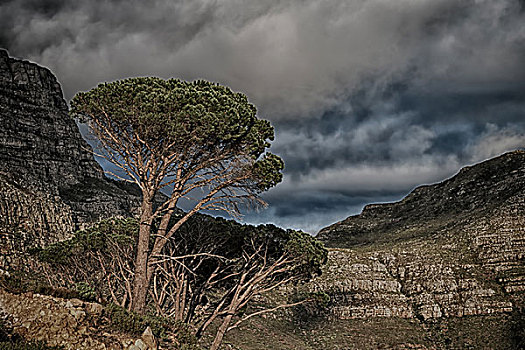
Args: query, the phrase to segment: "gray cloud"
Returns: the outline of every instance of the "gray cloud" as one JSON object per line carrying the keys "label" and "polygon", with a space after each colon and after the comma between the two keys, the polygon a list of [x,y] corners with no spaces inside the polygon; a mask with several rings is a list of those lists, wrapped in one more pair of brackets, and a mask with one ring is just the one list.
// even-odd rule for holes
{"label": "gray cloud", "polygon": [[68,98],[78,91],[88,89],[100,82],[132,76],[151,75],[188,79],[203,78],[220,82],[246,93],[258,107],[261,115],[274,123],[277,135],[273,150],[286,160],[285,181],[266,195],[271,209],[258,215],[249,214],[247,220],[253,222],[270,221],[287,226],[300,227],[313,231],[324,225],[358,211],[367,202],[397,199],[418,184],[435,182],[453,174],[461,167],[514,148],[524,147],[525,115],[525,5],[519,0],[421,0],[370,0],[322,2],[311,0],[245,2],[238,0],[208,1],[57,1],[16,0],[0,2],[0,46],[8,48],[11,54],[44,64],[56,72]]}
{"label": "gray cloud", "polygon": [[525,36],[517,1],[442,1],[429,0],[417,2],[406,0],[395,1],[375,0],[350,2],[344,1],[321,2],[315,1],[259,2],[248,5],[235,1],[182,1],[174,2],[157,0],[153,2],[129,1],[101,1],[59,2],[12,1],[3,5],[5,37],[3,44],[16,53],[47,65],[60,76],[68,97],[79,90],[88,89],[99,81],[137,75],[180,76],[189,79],[201,77],[222,82],[247,93],[269,118],[314,116],[342,103],[366,78],[374,81],[374,89],[381,89],[400,76],[413,75],[411,82],[426,87],[429,81],[449,89],[452,81],[456,90],[468,90],[483,82],[510,81],[523,81],[522,59]]}

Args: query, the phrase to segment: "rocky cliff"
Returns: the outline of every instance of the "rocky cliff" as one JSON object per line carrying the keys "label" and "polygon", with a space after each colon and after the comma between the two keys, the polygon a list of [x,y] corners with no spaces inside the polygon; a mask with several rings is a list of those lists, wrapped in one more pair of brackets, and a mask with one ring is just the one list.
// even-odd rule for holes
{"label": "rocky cliff", "polygon": [[[232,334],[230,340],[244,349],[521,349],[525,348],[525,151],[518,150],[460,170],[456,176],[437,184],[418,187],[399,202],[368,205],[360,215],[355,215],[321,230],[318,236],[330,249],[328,262],[321,276],[305,287],[309,291],[324,293],[329,300],[325,308],[311,309],[300,317],[293,313],[255,321],[243,332]],[[274,341],[261,348],[250,332]]]}
{"label": "rocky cliff", "polygon": [[82,138],[73,119],[68,116],[68,108],[62,96],[61,88],[54,75],[47,69],[26,61],[10,58],[5,50],[0,50],[0,120],[2,124],[0,131],[0,172],[23,187],[58,194],[60,190],[65,191],[70,187],[82,182],[87,178],[103,179],[102,170],[93,158],[86,143]]}
{"label": "rocky cliff", "polygon": [[428,339],[439,348],[514,348],[509,339],[524,336],[513,333],[516,320],[523,320],[525,285],[525,151],[514,151],[476,165],[462,169],[456,176],[437,184],[417,188],[399,202],[366,206],[361,214],[347,218],[320,231],[318,237],[331,249],[329,262],[324,275],[313,284],[312,288],[330,294],[329,318],[340,320],[361,320],[395,318],[415,321],[419,325],[422,339]]}
{"label": "rocky cliff", "polygon": [[44,240],[49,243],[62,239],[78,226],[109,216],[129,216],[138,205],[139,195],[137,189],[106,178],[101,168],[94,159],[89,145],[84,141],[74,120],[69,117],[67,106],[56,78],[49,70],[33,63],[9,57],[6,51],[0,49],[0,231],[0,268],[5,267],[8,261],[13,261],[14,247],[20,248],[35,240]]}

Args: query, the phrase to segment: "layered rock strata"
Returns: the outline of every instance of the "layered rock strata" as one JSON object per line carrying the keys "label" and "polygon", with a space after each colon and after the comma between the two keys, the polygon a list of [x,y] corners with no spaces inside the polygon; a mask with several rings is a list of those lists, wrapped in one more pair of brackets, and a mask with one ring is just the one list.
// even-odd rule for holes
{"label": "layered rock strata", "polygon": [[61,87],[54,75],[47,69],[33,63],[9,57],[6,51],[0,49],[0,246],[3,254],[0,260],[0,269],[5,268],[15,255],[21,255],[27,246],[44,241],[47,245],[67,237],[73,230],[93,221],[112,216],[131,216],[139,205],[140,193],[137,188],[106,178],[100,165],[95,161],[90,147],[82,137],[74,120],[69,117],[67,104],[63,98]]}
{"label": "layered rock strata", "polygon": [[95,160],[90,147],[82,137],[74,120],[69,117],[67,104],[63,98],[61,87],[56,78],[49,70],[33,63],[9,57],[5,49],[0,51],[0,174],[23,190],[33,192],[41,192],[58,197],[71,207],[76,222],[88,222],[108,214],[119,215],[128,215],[137,205],[138,194],[136,189],[105,178],[102,168]]}
{"label": "layered rock strata", "polygon": [[75,226],[73,213],[70,206],[66,205],[59,197],[44,192],[24,190],[6,178],[0,175],[0,270],[6,270],[11,266],[18,266],[23,258],[27,247],[36,246],[44,246],[68,238]]}
{"label": "layered rock strata", "polygon": [[[525,291],[525,151],[514,151],[471,167],[464,168],[455,176],[439,184],[417,188],[400,202],[367,206],[361,215],[351,217],[322,230],[318,237],[329,246],[353,247],[358,250],[374,248],[375,255],[389,267],[391,275],[404,283],[404,290],[410,293],[428,290],[431,295],[444,294],[436,298],[444,302],[444,307],[432,306],[434,315],[459,315],[480,312],[467,309],[463,312],[456,307],[453,312],[447,305],[456,305],[458,300],[465,302],[471,299],[456,294],[466,285],[468,290],[479,289],[473,285],[497,283],[495,288],[514,300],[523,300],[522,295]],[[472,306],[490,311],[508,310],[508,306],[470,302]],[[477,294],[486,297],[499,294],[489,288],[484,291],[478,290]],[[413,276],[420,277],[421,283],[414,284],[409,281]]]}
{"label": "layered rock strata", "polygon": [[[477,337],[472,346],[479,346],[496,332],[504,339],[520,338],[519,331],[512,330],[516,322],[524,319],[525,273],[525,151],[514,151],[476,165],[462,169],[457,175],[441,183],[417,188],[400,202],[366,206],[362,213],[325,228],[317,236],[331,248],[329,260],[323,275],[312,284],[311,289],[327,293],[330,297],[330,304],[326,311],[331,320],[383,318],[418,319],[427,331],[430,339],[448,339],[453,330],[447,325],[481,324],[480,328],[472,331]],[[509,342],[501,343],[494,348],[508,348]],[[442,344],[436,348],[448,348]]]}
{"label": "layered rock strata", "polygon": [[[329,248],[329,258],[322,275],[304,287],[307,292],[320,292],[329,297],[325,308],[308,308],[297,315],[289,311],[279,317],[254,320],[249,331],[233,333],[229,339],[244,349],[275,349],[271,345],[253,346],[257,341],[250,339],[250,331],[278,340],[280,349],[295,349],[297,343],[301,349],[520,349],[525,345],[524,325],[525,267],[525,151],[515,151],[463,169],[455,176],[438,184],[419,187],[400,202],[368,205],[360,215],[353,216],[322,230],[318,236]],[[280,302],[294,294],[293,290],[284,290]],[[294,333],[287,336],[281,329]]]}

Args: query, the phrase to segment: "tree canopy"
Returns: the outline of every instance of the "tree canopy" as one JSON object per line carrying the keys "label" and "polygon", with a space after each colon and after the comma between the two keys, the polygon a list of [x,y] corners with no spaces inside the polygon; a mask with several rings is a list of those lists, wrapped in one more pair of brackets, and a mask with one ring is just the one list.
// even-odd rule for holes
{"label": "tree canopy", "polygon": [[[281,181],[283,164],[280,158],[270,153],[265,153],[274,137],[274,130],[268,121],[257,118],[255,106],[241,93],[233,92],[230,88],[202,80],[188,82],[175,79],[165,80],[153,77],[127,79],[99,85],[90,91],[78,93],[71,101],[71,110],[73,114],[89,124],[96,137],[101,141],[99,145],[105,156],[115,163],[125,163],[125,173],[140,184],[145,176],[156,180],[151,185],[160,188],[174,184],[210,167],[216,167],[219,161],[226,168],[231,161],[242,168],[237,170],[251,171],[245,182],[250,182],[250,188],[259,191],[267,190]],[[161,183],[166,177],[177,176],[177,171],[181,171],[177,179]]]}
{"label": "tree canopy", "polygon": [[[87,123],[97,139],[96,152],[116,166],[121,172],[110,171],[115,177],[137,184],[142,192],[133,286],[132,309],[138,312],[143,312],[151,280],[157,268],[157,262],[164,247],[185,221],[202,209],[223,210],[233,215],[240,213],[240,204],[264,204],[257,195],[282,181],[283,160],[267,151],[275,133],[269,122],[258,118],[255,106],[249,102],[246,96],[221,85],[201,80],[190,82],[173,79],[166,80],[152,77],[126,79],[109,83],[104,83],[87,92],[80,92],[71,100],[71,111],[74,116]],[[190,199],[192,207],[172,221],[173,214],[178,211],[177,206],[182,198]],[[155,199],[161,189],[167,197],[162,204],[155,206]]]}
{"label": "tree canopy", "polygon": [[[176,233],[177,238],[166,245],[162,259],[157,261],[160,268],[155,272],[154,281],[148,302],[158,315],[189,324],[199,338],[205,333],[215,335],[215,347],[219,346],[225,333],[253,317],[263,313],[312,301],[304,297],[275,305],[265,306],[253,301],[285,284],[307,281],[319,273],[327,258],[327,252],[323,245],[307,233],[279,228],[273,225],[242,225],[234,221],[197,214],[188,220]],[[72,238],[34,251],[40,261],[48,263],[48,277],[54,284],[64,287],[78,289],[83,286],[83,296],[90,295],[101,301],[109,301],[122,307],[127,307],[132,296],[129,283],[133,275],[132,269],[138,232],[138,222],[134,219],[112,219],[100,222],[85,230],[77,231]],[[220,328],[209,327],[214,321],[220,324]]]}

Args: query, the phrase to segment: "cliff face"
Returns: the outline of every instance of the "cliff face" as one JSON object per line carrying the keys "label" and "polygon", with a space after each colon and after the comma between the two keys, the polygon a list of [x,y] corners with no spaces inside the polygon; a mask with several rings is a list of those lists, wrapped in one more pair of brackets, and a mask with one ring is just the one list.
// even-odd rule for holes
{"label": "cliff face", "polygon": [[[329,263],[323,274],[310,288],[328,293],[331,299],[327,312],[330,319],[337,320],[401,319],[412,320],[419,324],[422,338],[432,339],[441,348],[487,347],[493,349],[513,348],[510,339],[523,336],[516,333],[513,326],[523,315],[525,288],[525,151],[515,151],[461,170],[456,176],[441,183],[417,188],[400,202],[367,206],[360,215],[353,216],[320,231],[318,236],[331,249]],[[467,330],[464,335],[457,334]]]}
{"label": "cliff face", "polygon": [[10,58],[5,50],[0,50],[0,120],[2,127],[0,131],[0,173],[17,183],[22,187],[58,194],[58,190],[66,190],[88,178],[103,179],[103,171],[88,150],[88,146],[81,136],[73,119],[68,117],[68,108],[62,96],[61,88],[54,75],[47,69],[26,61]]}
{"label": "cliff face", "polygon": [[73,119],[69,117],[67,106],[56,78],[49,70],[29,62],[9,57],[6,51],[0,49],[0,232],[1,268],[14,261],[11,257],[14,247],[22,248],[36,240],[45,240],[48,244],[66,237],[78,226],[109,216],[130,216],[138,205],[140,194],[136,188],[105,178],[102,169],[94,159],[89,146],[83,139]]}

